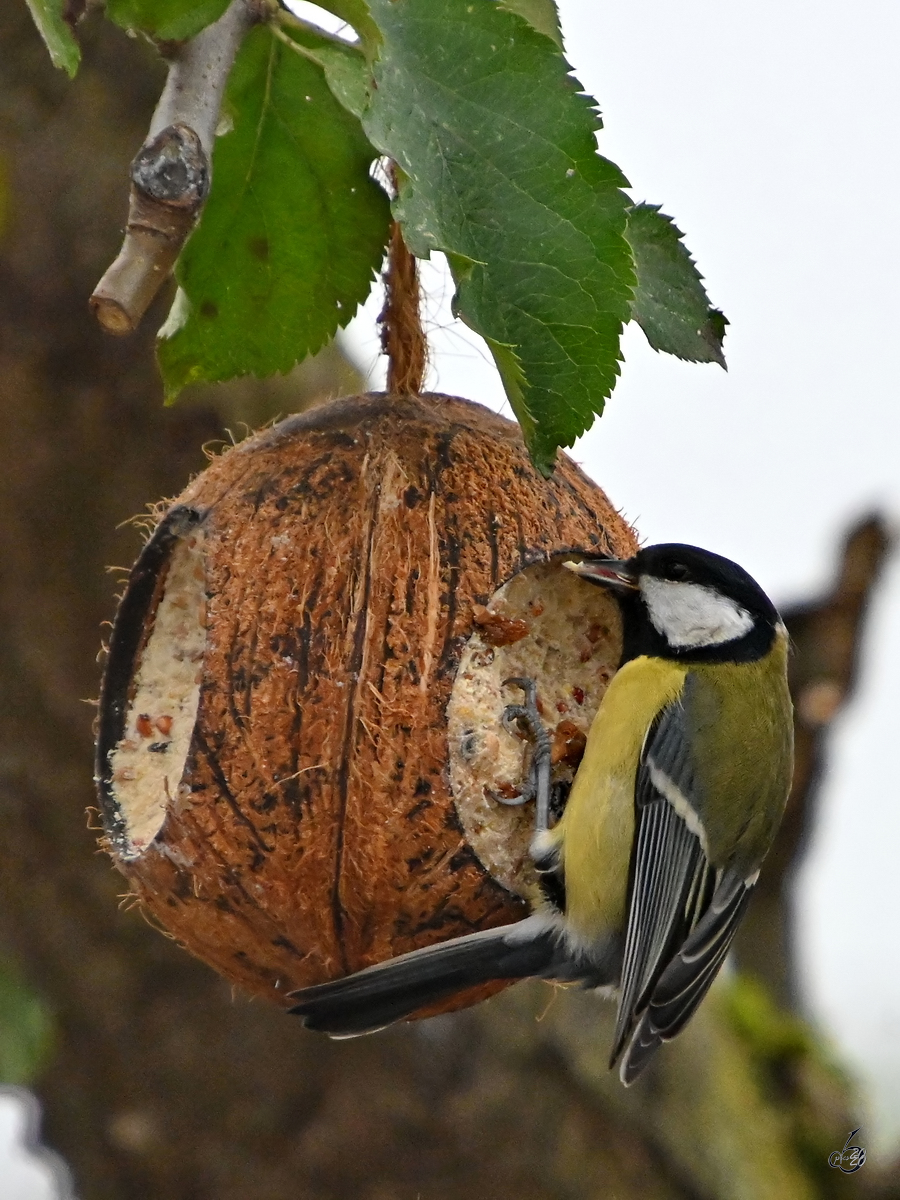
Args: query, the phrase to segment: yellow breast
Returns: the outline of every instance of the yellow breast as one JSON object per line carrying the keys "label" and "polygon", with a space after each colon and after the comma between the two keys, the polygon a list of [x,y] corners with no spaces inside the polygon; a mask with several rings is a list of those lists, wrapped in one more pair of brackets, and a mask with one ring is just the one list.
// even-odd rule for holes
{"label": "yellow breast", "polygon": [[680,664],[640,656],[624,665],[613,678],[589,732],[585,754],[574,781],[563,816],[551,835],[560,848],[564,867],[567,904],[567,921],[573,931],[589,940],[624,926],[629,866],[634,828],[634,794],[636,771],[646,731],[661,708],[679,696],[688,669]]}

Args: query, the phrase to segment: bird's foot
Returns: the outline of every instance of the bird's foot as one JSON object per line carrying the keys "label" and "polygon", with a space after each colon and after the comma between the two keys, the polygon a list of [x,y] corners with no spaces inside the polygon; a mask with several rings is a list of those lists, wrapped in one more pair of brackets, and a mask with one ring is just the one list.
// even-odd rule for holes
{"label": "bird's foot", "polygon": [[506,705],[503,716],[504,724],[525,733],[532,746],[531,760],[528,778],[518,796],[507,798],[496,797],[499,802],[510,805],[521,805],[535,799],[536,805],[535,832],[540,833],[549,828],[550,794],[551,741],[538,710],[536,685],[532,679],[521,677],[512,677],[504,681],[504,686],[516,686],[525,693],[525,703]]}

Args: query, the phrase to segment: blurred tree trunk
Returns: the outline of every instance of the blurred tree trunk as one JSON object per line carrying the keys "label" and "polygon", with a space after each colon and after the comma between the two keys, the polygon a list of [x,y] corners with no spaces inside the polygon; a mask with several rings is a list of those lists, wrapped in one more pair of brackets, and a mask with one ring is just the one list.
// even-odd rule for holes
{"label": "blurred tree trunk", "polygon": [[[203,463],[201,446],[237,417],[254,423],[353,380],[336,354],[286,384],[244,385],[165,411],[152,362],[153,317],[133,340],[102,337],[87,313],[86,296],[114,253],[125,212],[127,163],[144,135],[162,75],[147,48],[108,29],[87,31],[86,63],[73,86],[51,68],[22,3],[0,5],[0,390],[3,408],[0,480],[0,943],[51,1007],[56,1027],[56,1052],[36,1086],[44,1107],[44,1136],[72,1165],[82,1200],[402,1200],[489,1196],[550,1200],[609,1195],[667,1200],[900,1194],[869,1167],[850,1181],[825,1163],[853,1126],[845,1086],[796,1021],[771,1005],[766,992],[740,981],[722,986],[647,1078],[626,1093],[604,1068],[611,1014],[591,997],[525,985],[478,1009],[355,1042],[334,1044],[305,1033],[280,1013],[233,997],[228,986],[117,903],[124,888],[83,817],[91,802],[91,699],[98,691],[98,630],[113,612],[113,583],[104,568],[133,560],[139,535],[123,522],[160,496],[175,494]],[[784,930],[783,881],[801,837],[792,833],[789,853],[771,870],[765,929]],[[787,960],[758,956],[770,989],[782,988]],[[856,605],[851,644],[864,606]]]}

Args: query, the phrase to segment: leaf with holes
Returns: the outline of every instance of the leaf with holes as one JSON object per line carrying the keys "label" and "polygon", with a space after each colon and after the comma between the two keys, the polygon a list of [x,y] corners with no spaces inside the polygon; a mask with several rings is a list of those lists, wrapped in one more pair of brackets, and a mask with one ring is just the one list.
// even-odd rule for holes
{"label": "leaf with holes", "polygon": [[369,168],[375,154],[357,122],[331,94],[320,68],[285,45],[267,28],[257,28],[245,39],[229,83],[227,101],[235,127],[216,142],[212,191],[199,226],[187,244],[175,271],[181,290],[169,318],[160,333],[159,357],[169,400],[190,382],[224,380],[249,373],[264,376],[286,371],[318,348],[351,318],[368,293],[388,237],[389,209],[385,194],[370,177]]}
{"label": "leaf with holes", "polygon": [[401,166],[400,197],[394,208],[410,248],[421,258],[438,249],[464,268],[455,270],[455,313],[489,342],[536,465],[550,471],[558,445],[571,445],[599,413],[618,376],[620,330],[629,317],[634,279],[630,247],[624,237],[628,199],[620,189],[627,183],[616,166],[596,153],[595,134],[600,125],[592,100],[582,94],[555,44],[520,17],[486,0],[369,0],[384,40],[375,67],[376,88],[362,122],[373,143]]}

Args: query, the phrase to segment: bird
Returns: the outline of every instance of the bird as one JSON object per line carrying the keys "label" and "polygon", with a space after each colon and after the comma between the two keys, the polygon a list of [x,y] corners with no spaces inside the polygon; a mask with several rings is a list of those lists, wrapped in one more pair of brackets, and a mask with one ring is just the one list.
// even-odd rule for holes
{"label": "bird", "polygon": [[773,602],[745,569],[721,555],[691,545],[668,543],[644,547],[628,560],[586,557],[561,563],[586,583],[606,589],[617,598],[622,614],[623,647],[620,663],[600,703],[564,808],[555,824],[550,796],[550,738],[540,719],[534,682],[521,677],[505,681],[524,690],[525,703],[508,705],[504,718],[524,729],[532,744],[529,782],[520,799],[535,799],[536,815],[530,853],[540,879],[531,914],[520,921],[421,948],[338,979],[292,992],[292,1009],[308,1028],[342,1038],[373,1032],[447,997],[488,981],[536,977],[596,989],[618,1002],[610,1061],[627,1087],[639,1076],[662,1044],[678,1035],[696,1011],[728,953],[783,813],[792,778],[793,722],[787,679],[789,636]]}

